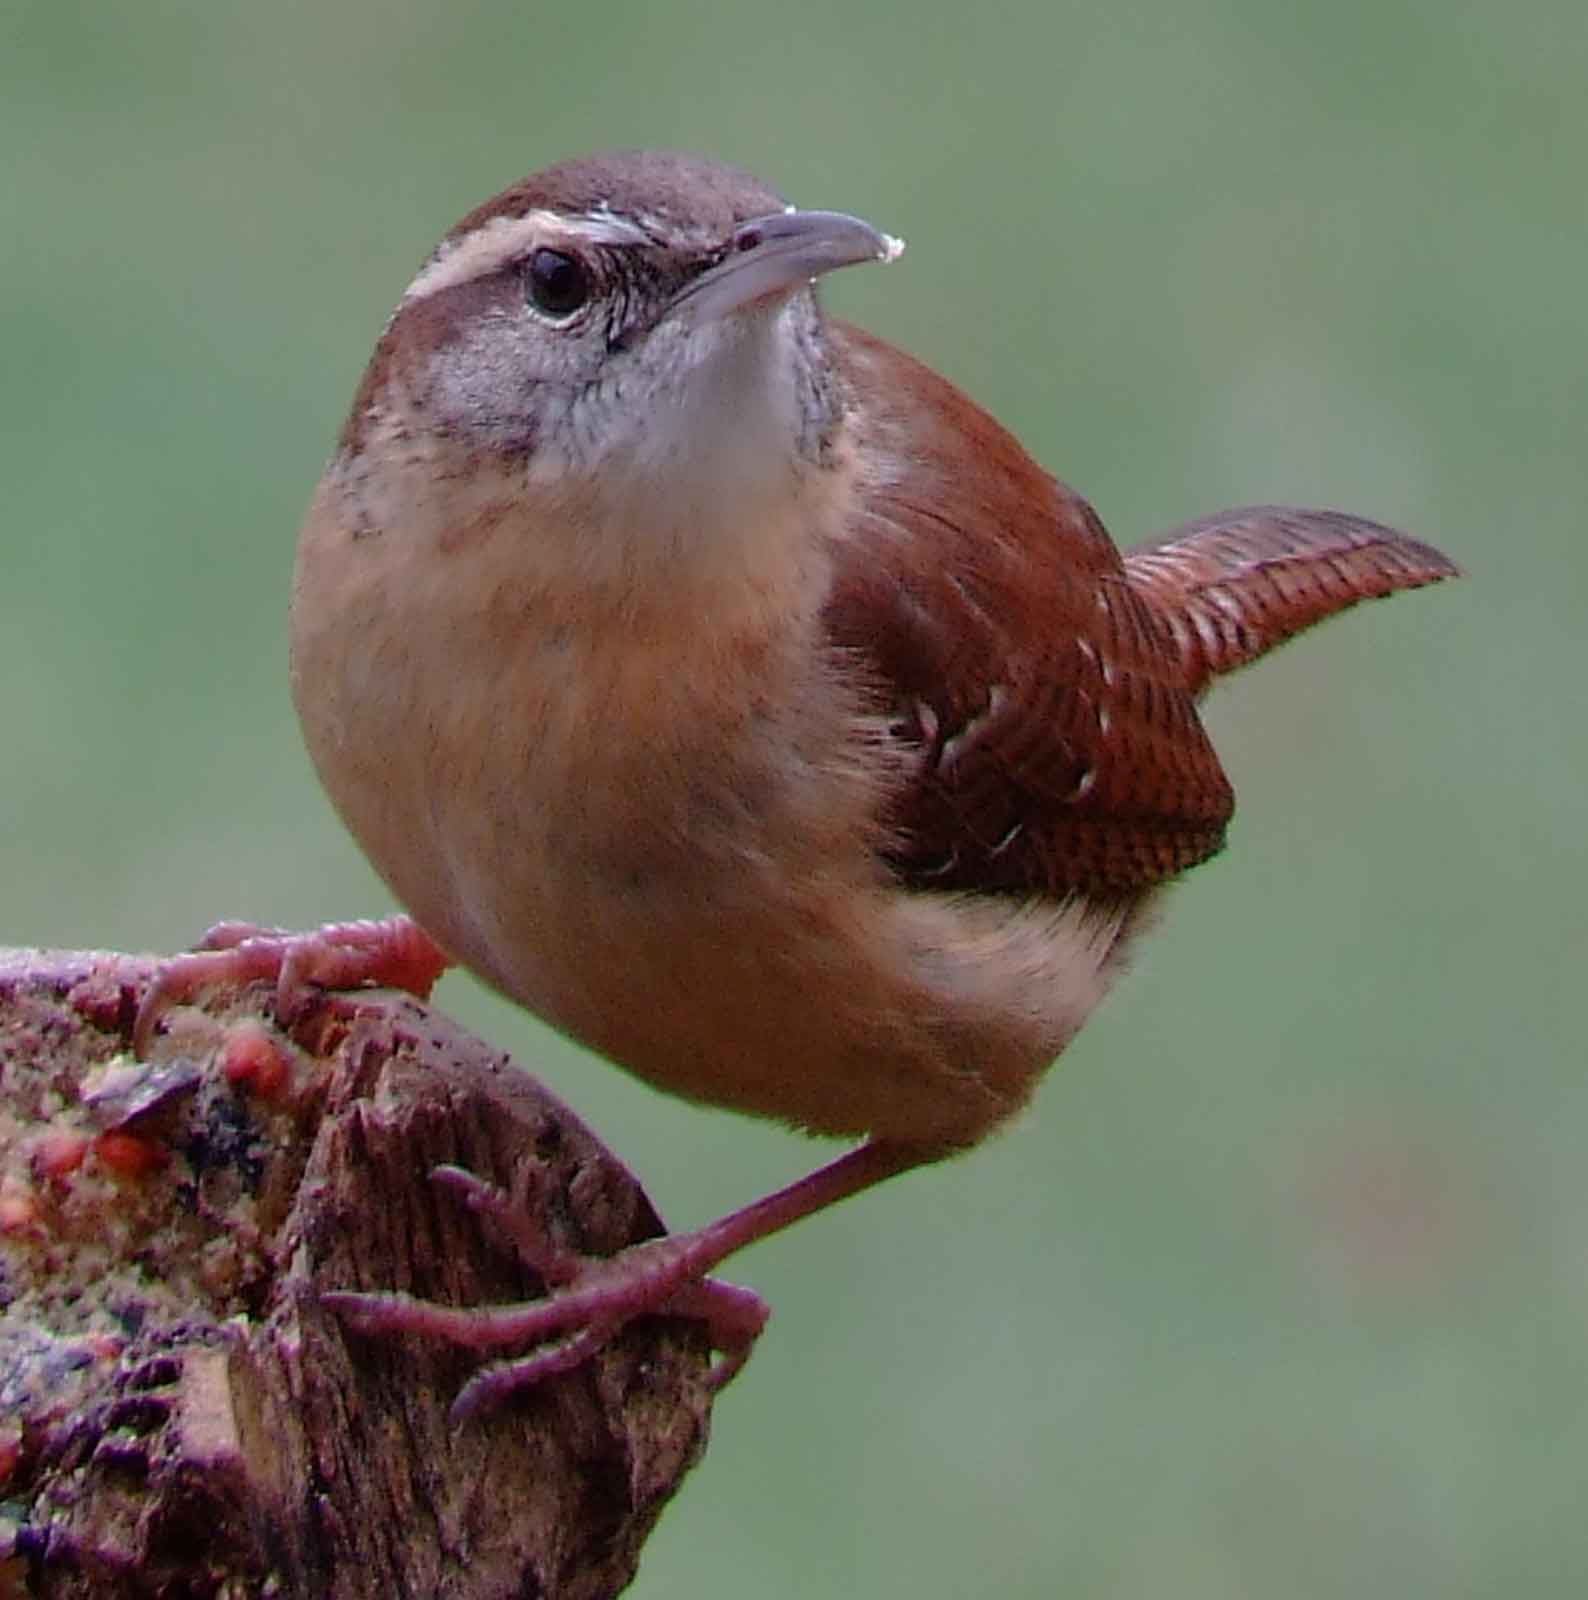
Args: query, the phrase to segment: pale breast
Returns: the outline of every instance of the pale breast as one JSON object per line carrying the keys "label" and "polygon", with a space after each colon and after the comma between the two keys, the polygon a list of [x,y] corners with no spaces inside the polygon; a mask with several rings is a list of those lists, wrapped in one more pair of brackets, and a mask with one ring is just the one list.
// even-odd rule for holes
{"label": "pale breast", "polygon": [[763,528],[732,583],[706,566],[623,592],[549,558],[543,542],[580,533],[573,516],[550,529],[527,526],[506,496],[477,490],[467,519],[424,520],[425,473],[398,529],[381,526],[334,472],[313,505],[300,544],[292,623],[294,696],[321,780],[373,864],[424,928],[479,976],[565,1031],[666,1090],[830,1133],[875,1134],[930,1146],[968,1142],[1011,1113],[1102,992],[1120,924],[1083,906],[988,904],[904,889],[884,864],[883,818],[900,769],[849,652],[832,648],[821,628],[826,571],[778,573],[778,552],[813,547]]}

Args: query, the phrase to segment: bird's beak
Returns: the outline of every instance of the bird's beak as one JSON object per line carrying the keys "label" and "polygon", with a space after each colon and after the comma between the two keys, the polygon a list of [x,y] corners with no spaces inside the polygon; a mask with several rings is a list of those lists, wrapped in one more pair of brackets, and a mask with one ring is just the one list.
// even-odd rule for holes
{"label": "bird's beak", "polygon": [[791,209],[742,223],[728,240],[725,257],[688,283],[671,302],[663,316],[685,313],[697,322],[711,322],[757,301],[787,293],[833,269],[869,261],[892,262],[904,249],[904,241],[883,233],[856,217],[834,212]]}

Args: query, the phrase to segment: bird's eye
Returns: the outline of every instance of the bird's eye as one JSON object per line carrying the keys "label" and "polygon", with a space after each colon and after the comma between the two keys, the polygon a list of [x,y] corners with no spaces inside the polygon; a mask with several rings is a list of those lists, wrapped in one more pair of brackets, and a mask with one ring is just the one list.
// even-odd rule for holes
{"label": "bird's eye", "polygon": [[526,296],[533,307],[548,316],[563,319],[570,317],[586,304],[590,296],[590,285],[585,266],[576,258],[563,252],[542,248],[532,252],[525,270]]}

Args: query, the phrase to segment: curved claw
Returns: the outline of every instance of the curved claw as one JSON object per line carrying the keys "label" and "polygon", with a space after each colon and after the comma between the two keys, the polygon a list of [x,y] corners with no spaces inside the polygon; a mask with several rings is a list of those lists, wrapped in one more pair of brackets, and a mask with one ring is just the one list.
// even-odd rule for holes
{"label": "curved claw", "polygon": [[574,1370],[597,1354],[620,1330],[619,1324],[597,1324],[586,1328],[566,1339],[542,1348],[532,1355],[491,1364],[483,1368],[465,1383],[449,1408],[448,1417],[453,1424],[460,1425],[476,1416],[497,1408],[514,1393],[557,1375]]}
{"label": "curved claw", "polygon": [[[537,1224],[532,1196],[516,1200],[505,1191],[458,1166],[443,1163],[430,1170],[430,1181],[454,1194],[475,1215],[489,1218],[510,1242],[521,1263],[540,1277],[549,1289],[571,1284],[579,1275],[584,1258],[557,1245]],[[534,1169],[530,1169],[532,1188],[534,1184]]]}

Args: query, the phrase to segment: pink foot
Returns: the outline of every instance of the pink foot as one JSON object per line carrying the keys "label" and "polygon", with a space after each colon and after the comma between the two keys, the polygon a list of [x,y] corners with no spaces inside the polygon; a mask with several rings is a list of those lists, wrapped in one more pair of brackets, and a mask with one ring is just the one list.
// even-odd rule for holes
{"label": "pink foot", "polygon": [[436,1337],[477,1350],[539,1344],[531,1354],[499,1361],[481,1370],[460,1392],[450,1411],[455,1422],[495,1407],[514,1392],[585,1363],[637,1316],[682,1316],[706,1323],[712,1349],[720,1353],[707,1378],[712,1390],[720,1388],[742,1368],[770,1314],[766,1303],[752,1291],[704,1275],[700,1235],[668,1236],[631,1247],[610,1258],[589,1258],[558,1248],[535,1227],[527,1208],[460,1167],[442,1166],[430,1176],[459,1195],[472,1210],[497,1222],[523,1263],[544,1280],[549,1292],[544,1300],[500,1307],[451,1308],[398,1293],[326,1292],[319,1301],[359,1334]]}
{"label": "pink foot", "polygon": [[218,924],[207,932],[198,949],[166,960],[141,1002],[133,1031],[134,1055],[144,1058],[165,1013],[207,987],[273,979],[276,985],[275,1006],[278,1020],[289,1022],[300,1012],[310,987],[346,989],[372,983],[406,990],[423,999],[450,962],[411,918],[400,917],[326,925],[310,932],[295,933],[234,922]]}
{"label": "pink foot", "polygon": [[710,1372],[711,1387],[720,1390],[743,1366],[770,1313],[759,1295],[706,1275],[731,1253],[808,1215],[930,1158],[937,1153],[874,1142],[858,1147],[805,1178],[693,1232],[650,1240],[603,1259],[582,1257],[553,1247],[503,1193],[458,1168],[440,1167],[433,1176],[503,1228],[525,1264],[545,1281],[548,1295],[539,1301],[496,1307],[447,1307],[398,1293],[324,1292],[319,1301],[359,1334],[435,1337],[481,1351],[536,1344],[542,1348],[486,1367],[462,1389],[452,1409],[456,1421],[494,1405],[518,1389],[582,1364],[638,1316],[671,1315],[702,1320],[720,1357]]}

